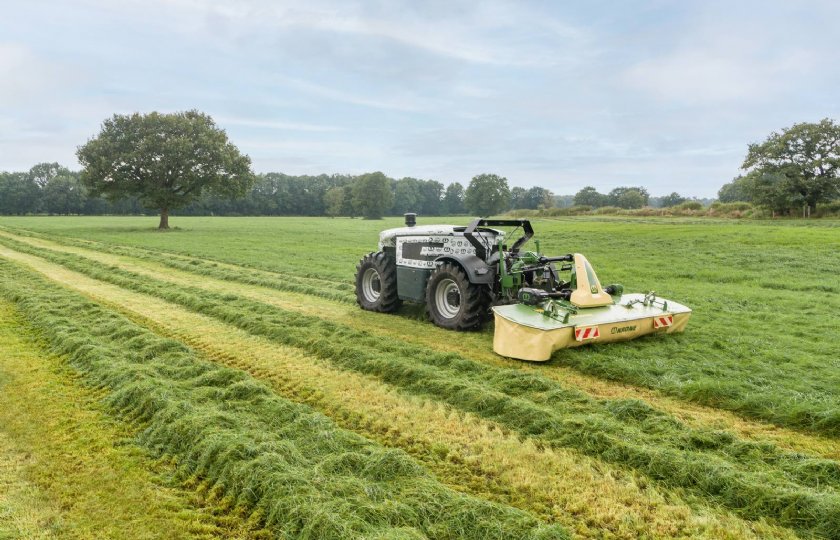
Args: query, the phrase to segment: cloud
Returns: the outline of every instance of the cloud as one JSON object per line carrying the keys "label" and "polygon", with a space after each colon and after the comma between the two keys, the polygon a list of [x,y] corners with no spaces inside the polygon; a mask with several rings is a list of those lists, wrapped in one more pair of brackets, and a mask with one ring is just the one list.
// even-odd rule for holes
{"label": "cloud", "polygon": [[803,51],[781,51],[769,58],[765,57],[748,42],[736,40],[728,43],[716,43],[711,46],[682,49],[667,53],[661,56],[641,61],[626,70],[622,77],[623,82],[633,88],[650,93],[655,98],[670,102],[699,103],[734,102],[745,100],[763,100],[776,97],[796,84],[794,80],[808,73],[815,65],[811,55]]}
{"label": "cloud", "polygon": [[213,21],[215,30],[224,21],[238,33],[255,28],[267,28],[279,33],[291,29],[351,35],[384,40],[452,59],[481,64],[530,67],[556,65],[562,61],[575,59],[575,55],[558,54],[555,41],[562,40],[567,45],[577,45],[586,39],[586,33],[580,28],[561,21],[522,3],[495,2],[477,3],[430,2],[421,4],[408,1],[377,4],[342,2],[311,1],[304,4],[288,1],[257,1],[232,3],[220,0],[169,0],[163,4],[178,7],[187,17],[201,14],[205,21]]}
{"label": "cloud", "polygon": [[325,132],[343,131],[344,128],[337,126],[324,125],[256,119],[251,118],[237,117],[218,116],[214,118],[217,125],[224,127],[227,125],[241,126],[255,128],[262,128],[283,131]]}
{"label": "cloud", "polygon": [[388,73],[410,79],[465,69],[471,65],[508,68],[547,68],[585,64],[594,37],[583,26],[570,24],[547,9],[526,3],[495,0],[480,3],[456,1],[419,3],[407,0],[388,2],[337,2],[329,0],[312,0],[304,4],[287,0],[250,0],[232,3],[222,0],[148,0],[128,3],[133,15],[155,24],[165,24],[169,31],[199,39],[212,39],[217,49],[248,47],[249,42],[259,42],[281,56],[288,52],[314,63],[346,68],[349,61],[355,70],[365,70],[367,65],[376,64],[366,73]]}
{"label": "cloud", "polygon": [[309,95],[349,104],[372,108],[413,112],[427,110],[435,106],[434,101],[404,94],[395,97],[381,96],[381,92],[375,90],[369,93],[376,96],[365,97],[333,86],[323,85],[309,81],[295,78],[277,77],[278,83]]}
{"label": "cloud", "polygon": [[73,84],[75,78],[70,71],[58,64],[45,59],[34,52],[32,48],[23,43],[8,42],[0,44],[0,107],[9,108],[14,105],[31,104],[36,99],[55,93],[60,84]]}

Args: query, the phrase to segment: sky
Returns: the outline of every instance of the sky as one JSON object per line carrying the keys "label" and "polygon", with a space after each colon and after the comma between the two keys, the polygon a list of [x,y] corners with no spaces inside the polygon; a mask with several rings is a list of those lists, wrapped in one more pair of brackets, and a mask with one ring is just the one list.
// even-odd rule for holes
{"label": "sky", "polygon": [[604,192],[618,186],[643,185],[655,196],[675,191],[688,196],[711,197],[738,173],[749,145],[795,123],[840,117],[840,46],[837,41],[840,1],[650,1],[646,2],[474,1],[183,0],[0,0],[0,170],[25,170],[47,160],[78,170],[75,149],[97,134],[103,120],[115,114],[200,110],[209,114],[239,148],[251,157],[255,171],[300,174],[383,172],[391,177],[411,177],[466,184],[478,173],[505,175],[511,186],[543,186],[558,194],[572,194],[588,184]]}

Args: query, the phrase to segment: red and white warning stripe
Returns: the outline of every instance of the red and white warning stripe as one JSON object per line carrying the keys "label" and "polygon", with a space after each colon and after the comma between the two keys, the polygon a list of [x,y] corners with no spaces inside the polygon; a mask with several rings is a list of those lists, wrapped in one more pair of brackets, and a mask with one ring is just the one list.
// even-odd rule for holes
{"label": "red and white warning stripe", "polygon": [[663,316],[654,317],[654,329],[657,329],[666,327],[670,327],[673,323],[673,315],[667,315]]}
{"label": "red and white warning stripe", "polygon": [[600,332],[598,326],[593,326],[589,327],[583,327],[575,328],[575,337],[576,341],[581,341],[598,338],[600,336]]}

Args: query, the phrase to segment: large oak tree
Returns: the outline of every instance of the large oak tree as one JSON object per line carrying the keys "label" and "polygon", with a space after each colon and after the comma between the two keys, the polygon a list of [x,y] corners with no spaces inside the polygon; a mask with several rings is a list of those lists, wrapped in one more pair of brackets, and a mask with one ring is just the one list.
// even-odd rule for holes
{"label": "large oak tree", "polygon": [[755,186],[772,185],[772,192],[787,192],[790,204],[802,204],[808,214],[818,203],[829,201],[840,196],[840,125],[829,119],[824,119],[818,123],[798,123],[782,131],[772,133],[763,143],[750,145],[747,156],[742,166]]}
{"label": "large oak tree", "polygon": [[240,153],[237,147],[230,143],[224,130],[217,127],[211,117],[196,110],[168,114],[154,112],[147,114],[116,115],[104,121],[100,133],[76,151],[83,168],[81,179],[94,196],[103,195],[112,200],[135,196],[147,207],[160,209],[159,229],[169,229],[168,217],[171,210],[185,206],[205,193],[217,196],[234,198],[244,196],[255,181],[249,157]]}

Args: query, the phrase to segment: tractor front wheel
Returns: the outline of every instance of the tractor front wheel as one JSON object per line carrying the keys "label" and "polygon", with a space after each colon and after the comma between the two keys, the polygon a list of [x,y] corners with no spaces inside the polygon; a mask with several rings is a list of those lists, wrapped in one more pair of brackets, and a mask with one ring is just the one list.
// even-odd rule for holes
{"label": "tractor front wheel", "polygon": [[426,303],[429,316],[433,323],[443,328],[462,331],[478,329],[486,319],[486,315],[489,309],[489,295],[484,286],[471,284],[463,270],[457,265],[450,263],[443,263],[434,270],[428,281],[426,289]]}
{"label": "tractor front wheel", "polygon": [[381,312],[392,312],[399,308],[402,302],[398,299],[396,269],[395,261],[384,253],[380,252],[371,253],[362,258],[357,266],[356,279],[356,293],[357,303],[365,310]]}

